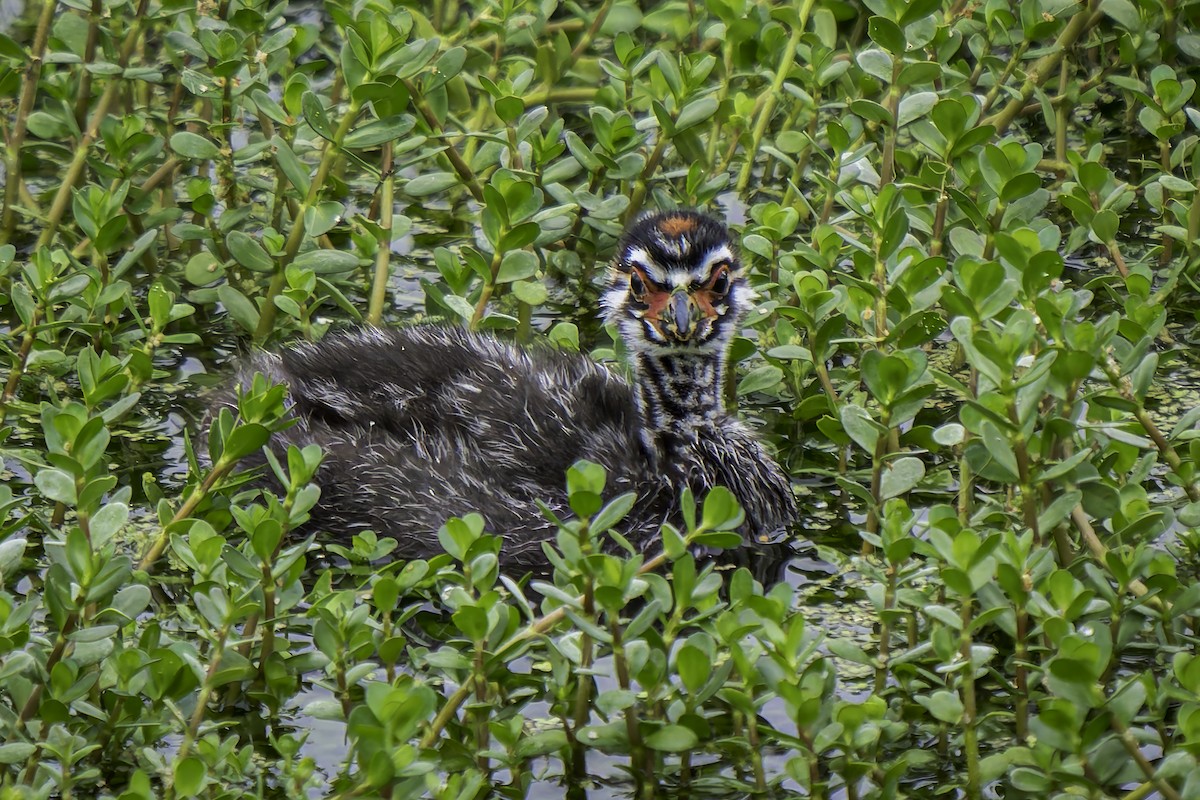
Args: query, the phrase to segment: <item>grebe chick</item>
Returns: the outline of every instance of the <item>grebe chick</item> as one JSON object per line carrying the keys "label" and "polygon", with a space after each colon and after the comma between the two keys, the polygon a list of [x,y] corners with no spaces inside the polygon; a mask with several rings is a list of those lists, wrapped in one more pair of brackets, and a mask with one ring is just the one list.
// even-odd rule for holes
{"label": "grebe chick", "polygon": [[490,531],[503,536],[502,562],[519,568],[546,564],[540,545],[556,533],[534,502],[540,499],[561,517],[571,517],[565,489],[565,472],[577,460],[588,459],[606,467],[610,496],[633,490],[639,498],[619,529],[637,546],[652,550],[662,521],[680,522],[677,505],[682,488],[689,485],[699,499],[716,485],[730,488],[745,510],[744,536],[774,534],[796,520],[796,507],[788,478],[746,425],[724,409],[722,390],[729,348],[753,297],[728,230],[714,218],[691,211],[668,211],[642,217],[622,237],[602,299],[606,320],[615,326],[632,360],[633,383],[582,356],[543,349],[521,349],[488,335],[434,324],[395,329],[364,328],[332,333],[320,341],[253,356],[242,363],[237,381],[247,386],[256,371],[287,385],[297,424],[273,436],[273,449],[318,443],[326,454],[316,478],[322,493],[307,526],[346,539],[366,528],[397,540],[396,558],[427,558],[442,551],[435,533],[448,517],[480,511]]}

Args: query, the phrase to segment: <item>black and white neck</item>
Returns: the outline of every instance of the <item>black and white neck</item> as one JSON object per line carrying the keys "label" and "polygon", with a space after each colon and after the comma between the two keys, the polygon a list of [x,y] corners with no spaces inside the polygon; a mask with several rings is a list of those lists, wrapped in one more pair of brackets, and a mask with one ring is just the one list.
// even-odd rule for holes
{"label": "black and white neck", "polygon": [[638,352],[634,359],[638,404],[646,427],[653,433],[680,433],[711,425],[726,416],[722,393],[725,370],[725,355],[721,353],[687,350],[676,351],[655,349]]}

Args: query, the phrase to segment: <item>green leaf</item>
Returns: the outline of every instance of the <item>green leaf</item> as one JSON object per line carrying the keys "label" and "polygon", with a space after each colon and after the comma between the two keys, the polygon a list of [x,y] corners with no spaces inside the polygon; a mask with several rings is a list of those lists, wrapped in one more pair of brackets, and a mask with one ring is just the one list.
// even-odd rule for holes
{"label": "green leaf", "polygon": [[892,56],[884,50],[875,48],[870,48],[859,53],[856,59],[860,67],[869,74],[885,82],[890,82],[893,76],[894,62]]}
{"label": "green leaf", "polygon": [[231,254],[240,265],[254,272],[269,273],[275,271],[275,262],[259,242],[244,232],[235,230],[230,232],[226,238],[226,244]]}
{"label": "green leaf", "polygon": [[965,429],[961,424],[955,423],[947,423],[934,430],[932,436],[933,440],[937,443],[944,446],[951,446],[959,444],[965,439]]}
{"label": "green leaf", "polygon": [[670,752],[686,752],[692,750],[698,743],[698,737],[690,728],[680,725],[666,725],[645,738],[646,745],[655,751]]}
{"label": "green leaf", "polygon": [[678,651],[676,657],[676,668],[682,680],[690,693],[695,693],[705,686],[712,673],[713,665],[708,655],[702,650],[690,644],[685,644]]}
{"label": "green leaf", "polygon": [[1141,31],[1143,27],[1139,13],[1135,5],[1129,0],[1101,0],[1099,8],[1101,12],[1107,15],[1124,28],[1132,32]]}
{"label": "green leaf", "polygon": [[681,110],[675,122],[675,130],[676,134],[708,120],[715,114],[719,107],[719,101],[714,97],[704,97],[691,102]]}
{"label": "green leaf", "polygon": [[512,284],[512,290],[514,295],[520,301],[528,305],[535,306],[542,304],[548,299],[549,293],[546,287],[541,282],[526,280],[518,280]]}
{"label": "green leaf", "polygon": [[314,92],[309,91],[304,93],[301,100],[302,110],[305,120],[320,137],[331,141],[334,136],[334,131],[321,100]]}
{"label": "green leaf", "polygon": [[888,110],[878,103],[870,100],[860,98],[851,102],[850,107],[851,112],[867,120],[883,124],[890,125],[894,122],[891,114]]}
{"label": "green leaf", "polygon": [[34,480],[35,484],[42,494],[50,500],[72,507],[76,501],[76,484],[74,478],[62,470],[54,468],[38,470]]}
{"label": "green leaf", "polygon": [[710,531],[730,531],[739,527],[744,519],[744,514],[737,500],[729,489],[722,486],[717,486],[712,489],[705,498],[703,505],[701,527]]}
{"label": "green leaf", "polygon": [[176,762],[174,766],[174,787],[176,795],[189,796],[195,796],[203,789],[207,776],[207,768],[203,761],[195,757],[187,757]]}
{"label": "green leaf", "polygon": [[894,55],[903,55],[907,49],[907,44],[903,31],[896,23],[884,17],[872,16],[868,21],[868,34],[873,41]]}
{"label": "green leaf", "polygon": [[221,458],[225,460],[237,460],[260,450],[269,439],[270,431],[264,426],[258,423],[247,423],[235,427],[230,433],[223,449]]}
{"label": "green leaf", "polygon": [[536,274],[538,266],[538,259],[533,253],[523,250],[514,250],[506,253],[503,258],[496,277],[496,283],[508,283],[529,278]]}
{"label": "green leaf", "polygon": [[224,277],[225,273],[225,267],[217,258],[207,251],[201,251],[190,258],[184,268],[184,278],[194,286],[202,286],[210,284]]}
{"label": "green leaf", "polygon": [[275,159],[278,166],[290,183],[302,197],[307,196],[311,182],[309,167],[299,160],[287,142],[277,135],[271,141],[275,154]]}
{"label": "green leaf", "polygon": [[929,710],[932,715],[940,721],[956,726],[962,719],[964,707],[957,694],[946,690],[940,690],[927,697],[917,697],[918,701]]}
{"label": "green leaf", "polygon": [[869,454],[874,454],[879,437],[887,432],[881,424],[874,420],[866,410],[860,406],[852,404],[845,404],[841,410],[840,417],[843,428],[853,441]]}
{"label": "green leaf", "polygon": [[637,499],[636,493],[628,492],[612,500],[598,512],[592,522],[592,530],[597,533],[601,533],[615,526],[628,515]]}
{"label": "green leaf", "polygon": [[519,97],[507,95],[496,99],[494,103],[495,110],[497,115],[504,124],[510,124],[518,119],[525,110],[524,101]]}
{"label": "green leaf", "polygon": [[28,53],[10,37],[0,32],[0,56],[14,62],[23,63],[28,59]]}
{"label": "green leaf", "polygon": [[36,752],[37,747],[31,743],[19,742],[13,742],[6,744],[0,745],[0,765],[10,765],[24,762]]}
{"label": "green leaf", "polygon": [[388,142],[393,142],[411,131],[415,123],[412,117],[405,115],[395,115],[382,119],[374,120],[356,128],[347,135],[343,144],[346,149],[361,149],[372,148]]}
{"label": "green leaf", "polygon": [[900,102],[897,111],[897,127],[901,127],[930,113],[933,108],[938,101],[938,96],[934,91],[912,93],[903,97]]}
{"label": "green leaf", "polygon": [[873,665],[873,661],[860,646],[849,639],[831,637],[824,640],[828,650],[835,656],[861,665]]}
{"label": "green leaf", "polygon": [[311,271],[316,274],[321,275],[347,272],[358,267],[360,263],[359,257],[352,253],[338,250],[317,248],[299,254],[293,262],[295,267]]}
{"label": "green leaf", "polygon": [[749,373],[739,382],[737,390],[739,395],[745,395],[775,387],[783,378],[784,374],[782,369],[776,365],[768,364],[756,368]]}
{"label": "green leaf", "polygon": [[1093,218],[1090,226],[1093,234],[1099,242],[1106,244],[1115,240],[1119,222],[1117,215],[1110,209],[1104,209],[1097,212]]}
{"label": "green leaf", "polygon": [[305,233],[310,236],[315,237],[321,236],[336,226],[341,219],[344,208],[341,203],[326,200],[306,209],[304,214],[305,226]]}
{"label": "green leaf", "polygon": [[222,284],[216,289],[219,300],[231,317],[245,330],[251,332],[256,330],[259,320],[259,314],[253,303],[242,293],[228,284]]}
{"label": "green leaf", "polygon": [[449,172],[435,172],[418,176],[408,181],[404,187],[404,192],[413,197],[423,197],[443,192],[459,183],[457,176]]}
{"label": "green leaf", "polygon": [[1016,457],[1008,440],[995,424],[985,419],[981,425],[982,436],[986,449],[995,461],[997,465],[1009,473],[1009,478],[1014,481],[1020,476]]}
{"label": "green leaf", "polygon": [[172,135],[170,141],[172,151],[185,158],[196,160],[213,160],[219,155],[219,150],[216,144],[201,135],[186,131],[181,131]]}
{"label": "green leaf", "polygon": [[917,457],[907,456],[892,461],[885,465],[882,475],[880,497],[881,501],[907,493],[924,477],[925,471],[923,462]]}

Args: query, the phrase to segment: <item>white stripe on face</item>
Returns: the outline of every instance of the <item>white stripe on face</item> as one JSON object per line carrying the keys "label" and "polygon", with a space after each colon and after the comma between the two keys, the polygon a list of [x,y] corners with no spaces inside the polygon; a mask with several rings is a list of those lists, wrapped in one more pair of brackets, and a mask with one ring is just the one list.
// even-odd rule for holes
{"label": "white stripe on face", "polygon": [[626,254],[626,262],[642,270],[651,281],[661,285],[667,283],[669,277],[663,267],[656,263],[645,248],[639,247],[631,247]]}

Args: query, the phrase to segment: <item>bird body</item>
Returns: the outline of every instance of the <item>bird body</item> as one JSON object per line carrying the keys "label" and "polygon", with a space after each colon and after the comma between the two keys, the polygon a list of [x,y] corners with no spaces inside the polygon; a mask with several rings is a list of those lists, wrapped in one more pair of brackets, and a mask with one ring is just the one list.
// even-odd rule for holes
{"label": "bird body", "polygon": [[505,541],[501,556],[508,565],[526,566],[545,563],[540,544],[552,538],[555,528],[536,507],[539,499],[561,517],[569,517],[564,474],[580,458],[604,465],[612,494],[634,491],[639,498],[620,529],[635,543],[648,548],[664,521],[679,520],[678,501],[684,485],[700,496],[715,486],[729,487],[747,512],[743,531],[755,536],[775,532],[794,521],[795,505],[788,480],[748,427],[724,409],[721,396],[728,345],[751,297],[722,224],[693,212],[666,212],[636,223],[620,244],[603,302],[633,358],[633,383],[585,357],[544,348],[521,349],[488,335],[435,324],[396,329],[361,328],[332,333],[321,340],[251,357],[241,364],[236,382],[247,386],[256,371],[287,385],[297,424],[275,435],[273,446],[320,444],[326,455],[316,478],[322,492],[308,525],[346,537],[367,528],[396,539],[398,558],[427,557],[441,551],[435,533],[447,518],[477,510]]}

